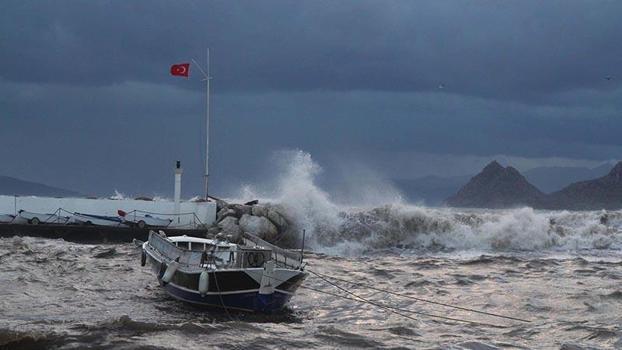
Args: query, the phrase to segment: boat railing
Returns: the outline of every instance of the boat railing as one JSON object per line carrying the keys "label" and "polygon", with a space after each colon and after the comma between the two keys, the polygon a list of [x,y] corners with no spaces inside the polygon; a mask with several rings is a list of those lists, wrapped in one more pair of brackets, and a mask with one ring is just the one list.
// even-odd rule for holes
{"label": "boat railing", "polygon": [[191,266],[194,265],[199,265],[201,261],[202,251],[191,251],[178,247],[165,237],[154,231],[151,231],[149,235],[149,244],[162,255],[178,261],[179,264]]}
{"label": "boat railing", "polygon": [[[245,267],[246,255],[270,250],[270,258],[276,262],[277,267],[281,267],[295,269],[299,269],[302,264],[302,257],[300,253],[286,250],[269,243],[254,235],[245,233],[243,237],[245,245],[250,246],[256,246],[262,249],[242,249],[235,252],[231,251],[236,259],[224,259],[216,263],[219,269],[236,268],[240,268]],[[162,235],[152,230],[149,235],[149,245],[159,252],[162,255],[176,261],[181,265],[192,267],[200,266],[202,262],[204,252],[199,250],[190,250],[179,247]],[[223,253],[224,251],[216,249],[215,253]]]}
{"label": "boat railing", "polygon": [[254,235],[247,233],[243,234],[244,243],[248,245],[252,245],[252,244],[271,250],[271,256],[273,260],[275,260],[277,267],[282,267],[295,269],[299,269],[302,264],[302,254],[299,252],[290,251],[269,243],[262,239]]}

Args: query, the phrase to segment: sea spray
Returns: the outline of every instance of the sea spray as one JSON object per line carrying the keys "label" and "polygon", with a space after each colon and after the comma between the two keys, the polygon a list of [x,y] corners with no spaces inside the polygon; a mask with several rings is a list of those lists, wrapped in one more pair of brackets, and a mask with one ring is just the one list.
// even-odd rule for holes
{"label": "sea spray", "polygon": [[[299,239],[303,229],[307,231],[308,247],[317,251],[335,254],[355,255],[365,251],[396,248],[417,251],[456,251],[465,250],[494,252],[499,251],[538,251],[542,250],[571,251],[595,249],[622,249],[622,211],[602,212],[546,211],[523,208],[500,210],[436,208],[407,204],[392,188],[375,176],[363,176],[354,181],[364,194],[352,203],[334,200],[331,195],[317,185],[316,179],[323,169],[312,159],[310,154],[300,151],[285,151],[278,154],[279,164],[275,167],[279,172],[269,190],[257,190],[256,186],[244,186],[239,196],[245,200],[259,198],[261,202],[268,202],[279,208],[291,224],[287,234]],[[378,193],[378,201],[374,202],[369,193]]]}
{"label": "sea spray", "polygon": [[282,214],[293,224],[289,230],[288,235],[299,236],[303,229],[307,231],[312,247],[316,240],[314,235],[321,233],[326,234],[331,233],[335,234],[342,223],[341,208],[330,200],[328,193],[315,184],[315,178],[322,170],[320,166],[313,161],[310,154],[298,150],[294,151],[281,151],[275,156],[276,162],[275,167],[278,171],[278,175],[274,177],[275,183],[262,184],[253,186],[247,184],[242,186],[237,199],[232,199],[239,202],[259,198],[261,202],[278,206]]}

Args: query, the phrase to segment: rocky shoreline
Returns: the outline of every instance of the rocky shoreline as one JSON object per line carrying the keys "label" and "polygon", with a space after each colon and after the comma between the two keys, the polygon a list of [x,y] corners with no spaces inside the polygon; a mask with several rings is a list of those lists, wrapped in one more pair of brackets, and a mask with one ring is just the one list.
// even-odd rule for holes
{"label": "rocky shoreline", "polygon": [[284,209],[277,205],[268,203],[261,204],[256,200],[241,204],[229,203],[218,198],[216,221],[212,226],[208,228],[207,236],[214,236],[218,234],[223,234],[232,242],[240,242],[243,232],[249,233],[257,236],[262,239],[272,243],[278,242],[282,245],[293,244],[292,240],[287,233],[292,229],[291,220],[289,220],[283,215]]}

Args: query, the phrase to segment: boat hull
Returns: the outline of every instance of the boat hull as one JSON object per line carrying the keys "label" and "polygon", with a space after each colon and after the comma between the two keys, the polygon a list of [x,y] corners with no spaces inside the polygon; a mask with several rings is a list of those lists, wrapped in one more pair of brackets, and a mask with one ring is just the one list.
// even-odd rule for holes
{"label": "boat hull", "polygon": [[[259,293],[260,283],[250,274],[243,270],[209,272],[209,291],[203,295],[198,291],[198,283],[200,274],[177,271],[169,284],[162,281],[163,274],[166,267],[163,263],[149,254],[146,254],[146,261],[151,267],[152,271],[157,277],[160,284],[171,297],[189,303],[200,306],[248,312],[273,313],[283,309],[291,299],[297,289],[306,277],[306,273],[299,272],[284,280],[279,280],[273,293],[267,294]],[[257,269],[260,275],[262,269]]]}
{"label": "boat hull", "polygon": [[168,282],[164,287],[167,293],[174,298],[185,302],[207,307],[228,309],[237,311],[271,313],[281,311],[289,301],[292,295],[277,291],[270,294],[261,294],[257,291],[252,291],[224,294],[210,294],[202,296],[195,291],[191,291]]}

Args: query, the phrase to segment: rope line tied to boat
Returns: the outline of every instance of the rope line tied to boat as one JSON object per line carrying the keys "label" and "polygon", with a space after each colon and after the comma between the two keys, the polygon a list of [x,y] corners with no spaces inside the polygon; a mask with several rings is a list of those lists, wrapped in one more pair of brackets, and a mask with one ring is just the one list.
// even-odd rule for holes
{"label": "rope line tied to boat", "polygon": [[[329,280],[329,278],[335,278],[307,269],[306,271],[314,275],[328,284],[354,297],[353,299],[336,294],[336,296],[351,300],[360,301],[375,306],[386,309],[401,316],[411,319],[413,318],[400,312],[396,312],[395,310],[435,318],[443,319],[457,322],[477,324],[498,328],[507,328],[504,326],[476,321],[462,319],[426,313],[418,311],[410,310],[388,305],[384,305],[367,299]],[[503,318],[524,322],[532,322],[530,321],[503,315],[495,314],[473,309],[465,308],[449,304],[433,302],[435,304],[459,309],[488,315]],[[378,288],[369,288],[373,290],[389,292]],[[426,299],[422,299],[429,303],[430,301]],[[401,293],[400,296],[404,296]]]}
{"label": "rope line tied to boat", "polygon": [[389,290],[371,286],[360,282],[356,282],[338,278],[336,277],[330,276],[317,272],[306,270],[318,276],[321,276],[325,278],[334,280],[354,285],[358,285],[368,289],[386,293],[395,296],[409,299],[417,301],[446,307],[480,314],[527,323],[531,323],[532,321],[516,317],[498,314],[476,309],[435,301],[428,299],[413,296],[396,292]]}

